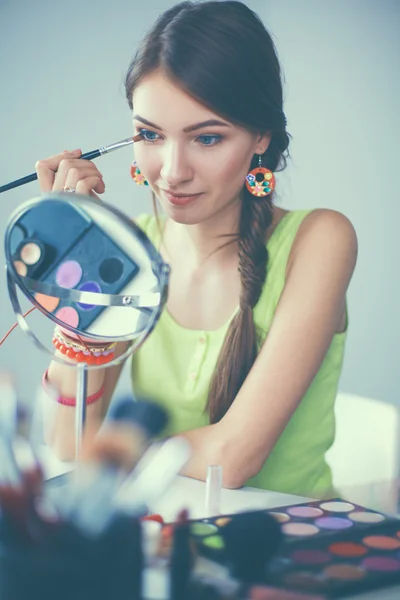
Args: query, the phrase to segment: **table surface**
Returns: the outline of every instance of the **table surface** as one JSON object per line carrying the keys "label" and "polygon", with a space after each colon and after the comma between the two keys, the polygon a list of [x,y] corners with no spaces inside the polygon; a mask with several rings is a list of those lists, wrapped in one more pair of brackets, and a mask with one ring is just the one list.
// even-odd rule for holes
{"label": "table surface", "polygon": [[[171,521],[175,519],[180,509],[188,508],[191,518],[200,518],[208,516],[205,501],[206,487],[204,482],[185,477],[179,476],[164,495],[150,508],[153,512],[161,514],[166,521]],[[309,499],[304,497],[247,487],[239,489],[223,489],[221,495],[220,515],[255,509],[272,508],[305,502]],[[381,499],[379,503],[383,511],[382,503],[387,505],[387,511],[393,513],[395,505],[397,509],[397,494],[395,503],[393,490],[398,490],[398,485],[393,482],[383,484],[377,484],[366,486],[357,486],[350,488],[348,495],[344,490],[344,498],[363,504],[362,499],[368,496]],[[165,598],[165,574],[149,569],[145,575],[144,582],[144,596],[150,600]],[[43,448],[39,454],[43,464],[46,478],[51,478],[71,470],[73,465],[66,463],[62,463],[57,460],[48,448]],[[393,587],[350,596],[355,600],[398,600],[400,596],[400,585]],[[370,503],[364,504],[371,508],[377,508],[377,501],[373,507]]]}

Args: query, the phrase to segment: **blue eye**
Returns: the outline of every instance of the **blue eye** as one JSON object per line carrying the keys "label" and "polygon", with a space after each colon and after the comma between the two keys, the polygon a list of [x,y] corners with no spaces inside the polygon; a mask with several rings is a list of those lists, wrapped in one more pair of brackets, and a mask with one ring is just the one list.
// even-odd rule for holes
{"label": "blue eye", "polygon": [[200,143],[205,146],[214,146],[222,141],[222,135],[217,135],[205,134],[197,137],[198,140],[200,140]]}
{"label": "blue eye", "polygon": [[146,141],[152,142],[157,140],[159,137],[157,133],[156,132],[144,129],[140,129],[138,133],[140,133]]}

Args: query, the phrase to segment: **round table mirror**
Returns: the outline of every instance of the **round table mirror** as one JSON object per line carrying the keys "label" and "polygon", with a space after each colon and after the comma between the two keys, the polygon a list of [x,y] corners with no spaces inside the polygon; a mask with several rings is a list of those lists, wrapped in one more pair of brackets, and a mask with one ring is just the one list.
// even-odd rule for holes
{"label": "round table mirror", "polygon": [[78,456],[85,414],[86,384],[87,370],[111,366],[123,361],[147,338],[158,320],[167,296],[169,267],[141,229],[116,208],[87,196],[61,193],[49,193],[24,203],[14,211],[7,226],[5,238],[5,249],[8,287],[11,301],[20,325],[38,347],[51,353],[53,360],[72,365],[55,353],[50,341],[43,342],[29,326],[23,314],[19,298],[20,291],[36,309],[68,335],[97,343],[106,342],[130,341],[128,349],[119,357],[106,364],[80,362],[75,365],[78,370],[76,402],[76,452]]}

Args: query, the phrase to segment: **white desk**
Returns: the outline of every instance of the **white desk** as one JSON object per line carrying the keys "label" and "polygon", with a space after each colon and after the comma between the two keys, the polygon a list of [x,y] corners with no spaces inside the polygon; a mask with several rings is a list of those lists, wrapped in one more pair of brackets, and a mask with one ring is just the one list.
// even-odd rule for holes
{"label": "white desk", "polygon": [[[174,520],[181,508],[188,508],[191,518],[207,517],[205,506],[205,483],[185,477],[177,477],[174,483],[162,498],[151,507],[153,512],[161,514],[166,521]],[[252,509],[273,508],[308,501],[304,497],[268,491],[264,491],[254,488],[247,487],[236,490],[223,489],[221,499],[221,514],[234,513]],[[151,599],[163,598],[161,591],[164,586],[163,576],[150,570],[145,577],[145,597]],[[350,597],[356,600],[400,600],[400,585],[390,588],[361,594]],[[63,473],[71,469],[71,465],[57,461],[48,450],[44,450],[41,456],[47,477],[53,477],[58,474]]]}

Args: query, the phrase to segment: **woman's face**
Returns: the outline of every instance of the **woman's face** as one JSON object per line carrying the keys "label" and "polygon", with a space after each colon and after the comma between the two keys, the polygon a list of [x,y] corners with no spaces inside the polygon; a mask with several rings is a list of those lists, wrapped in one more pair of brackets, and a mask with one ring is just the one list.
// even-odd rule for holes
{"label": "woman's face", "polygon": [[135,145],[135,157],[142,172],[169,217],[180,223],[191,224],[201,223],[239,202],[239,194],[244,184],[253,154],[266,151],[270,136],[261,136],[229,122],[194,100],[158,70],[142,80],[135,90],[133,96],[135,134],[141,132],[145,139]]}

